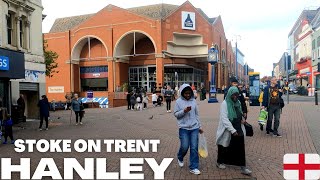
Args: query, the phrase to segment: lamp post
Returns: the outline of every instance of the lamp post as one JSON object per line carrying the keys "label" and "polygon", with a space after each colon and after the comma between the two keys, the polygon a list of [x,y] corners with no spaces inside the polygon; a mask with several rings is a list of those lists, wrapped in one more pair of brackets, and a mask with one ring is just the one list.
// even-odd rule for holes
{"label": "lamp post", "polygon": [[214,65],[218,62],[217,53],[218,55],[218,50],[213,47],[213,45],[212,45],[208,52],[208,61],[211,65],[212,70],[211,71],[211,81],[209,95],[208,103],[217,103],[218,101],[216,97],[217,91],[216,92],[215,81],[215,72]]}

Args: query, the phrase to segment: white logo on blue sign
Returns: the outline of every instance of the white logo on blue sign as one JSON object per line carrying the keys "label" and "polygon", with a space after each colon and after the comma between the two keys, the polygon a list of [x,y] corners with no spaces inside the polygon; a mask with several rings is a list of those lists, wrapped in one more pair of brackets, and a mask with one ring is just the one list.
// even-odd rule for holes
{"label": "white logo on blue sign", "polygon": [[5,70],[5,71],[9,70],[9,58],[5,56],[0,56],[0,70]]}

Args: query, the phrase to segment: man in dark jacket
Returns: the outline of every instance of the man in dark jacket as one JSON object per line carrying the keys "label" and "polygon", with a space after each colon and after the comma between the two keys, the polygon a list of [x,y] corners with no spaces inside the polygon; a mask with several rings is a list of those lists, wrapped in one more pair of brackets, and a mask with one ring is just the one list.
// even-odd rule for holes
{"label": "man in dark jacket", "polygon": [[[238,100],[240,101],[242,110],[243,112],[243,116],[246,120],[247,118],[247,106],[245,102],[245,98],[242,93],[240,93],[239,92],[239,97]],[[238,87],[239,91],[240,92],[241,92],[241,91],[238,86],[238,84],[239,84],[237,79],[235,77],[231,77],[230,80],[230,86],[224,90],[224,100],[226,96],[230,87],[233,86]]]}
{"label": "man in dark jacket", "polygon": [[42,99],[38,102],[38,106],[40,109],[40,124],[39,129],[41,132],[42,128],[43,120],[44,118],[46,122],[46,130],[48,130],[48,121],[49,113],[50,105],[46,96],[47,95],[41,95]]}
{"label": "man in dark jacket", "polygon": [[[277,83],[277,80],[274,76],[271,80],[271,84],[264,88],[263,100],[262,104],[262,108],[266,108],[268,112],[268,118],[266,130],[268,135],[269,135],[271,131],[275,137],[283,137],[278,133],[278,129],[280,122],[280,109],[281,111],[280,103],[280,99],[283,93],[282,89],[281,89]],[[272,131],[272,125],[273,115],[274,117],[274,128]]]}

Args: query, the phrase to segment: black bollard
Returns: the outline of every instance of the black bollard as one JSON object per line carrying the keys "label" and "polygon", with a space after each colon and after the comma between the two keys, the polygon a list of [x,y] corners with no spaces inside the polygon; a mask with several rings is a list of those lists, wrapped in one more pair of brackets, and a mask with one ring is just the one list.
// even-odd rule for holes
{"label": "black bollard", "polygon": [[317,88],[315,91],[315,105],[318,105],[318,97]]}

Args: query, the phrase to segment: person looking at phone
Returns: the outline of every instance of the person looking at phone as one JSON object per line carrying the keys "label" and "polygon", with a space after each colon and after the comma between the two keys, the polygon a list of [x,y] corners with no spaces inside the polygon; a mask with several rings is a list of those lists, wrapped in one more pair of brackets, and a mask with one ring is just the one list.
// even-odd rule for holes
{"label": "person looking at phone", "polygon": [[227,167],[224,165],[233,165],[241,167],[241,174],[249,175],[253,172],[246,167],[245,148],[244,138],[245,136],[245,128],[243,124],[246,122],[243,118],[243,114],[240,101],[239,100],[239,91],[237,87],[233,86],[228,89],[228,92],[225,99],[222,103],[220,109],[220,118],[218,127],[216,135],[216,143],[218,146],[218,150],[217,167],[221,169],[225,169]]}
{"label": "person looking at phone", "polygon": [[199,170],[199,166],[198,143],[198,139],[199,133],[203,133],[203,130],[201,129],[201,125],[199,117],[199,113],[197,103],[194,96],[191,86],[187,84],[183,84],[180,88],[179,92],[181,93],[179,98],[177,99],[174,110],[174,115],[177,119],[177,123],[179,128],[179,132],[180,146],[178,153],[178,163],[180,167],[184,167],[184,157],[187,153],[190,147],[190,161],[189,165],[190,173],[197,175],[201,173]]}

